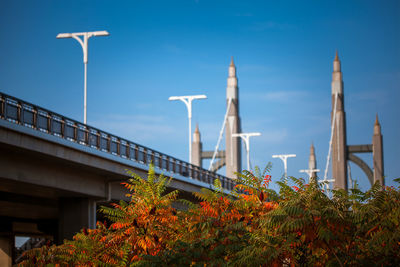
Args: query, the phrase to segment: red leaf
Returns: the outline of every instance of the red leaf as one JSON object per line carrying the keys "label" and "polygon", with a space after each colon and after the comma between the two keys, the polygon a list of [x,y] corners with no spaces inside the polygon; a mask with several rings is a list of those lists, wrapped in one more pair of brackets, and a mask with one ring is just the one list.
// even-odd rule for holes
{"label": "red leaf", "polygon": [[150,213],[150,215],[154,215],[156,210],[156,207],[153,207],[150,211],[149,215]]}
{"label": "red leaf", "polygon": [[261,202],[264,200],[264,193],[262,192],[260,192],[259,198]]}

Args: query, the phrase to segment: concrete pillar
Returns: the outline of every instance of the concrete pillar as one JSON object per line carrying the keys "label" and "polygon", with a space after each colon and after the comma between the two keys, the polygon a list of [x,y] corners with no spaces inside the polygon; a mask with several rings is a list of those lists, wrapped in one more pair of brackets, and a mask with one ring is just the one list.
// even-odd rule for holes
{"label": "concrete pillar", "polygon": [[9,235],[11,236],[0,236],[0,266],[5,267],[13,266],[12,265],[12,255],[13,247],[14,243],[13,236]]}
{"label": "concrete pillar", "polygon": [[96,202],[88,198],[61,198],[59,205],[60,209],[59,214],[59,234],[58,238],[57,243],[62,243],[64,239],[71,240],[73,236],[83,228],[95,229],[96,225]]}
{"label": "concrete pillar", "polygon": [[197,124],[196,127],[195,131],[193,135],[192,150],[192,164],[202,167],[202,157],[201,159],[202,152],[202,148],[201,137],[198,126]]}
{"label": "concrete pillar", "polygon": [[[315,149],[313,144],[312,143],[310,148],[309,165],[309,170],[313,170],[317,169],[317,165],[315,153]],[[309,177],[315,179],[317,177],[317,173],[316,172],[312,172],[311,177]]]}
{"label": "concrete pillar", "polygon": [[230,178],[236,178],[235,172],[241,172],[241,138],[232,138],[232,134],[241,133],[241,124],[239,114],[238,87],[238,82],[236,74],[236,68],[232,59],[229,68],[229,76],[227,80],[227,104],[231,99],[231,104],[227,107],[228,111],[228,116],[225,129],[226,145],[225,149],[226,153],[225,155],[226,165],[226,176]]}
{"label": "concrete pillar", "polygon": [[[344,108],[344,101],[343,84],[341,68],[341,65],[337,51],[336,54],[333,65],[332,82],[331,86],[332,88],[332,110],[331,119],[332,121],[335,113],[334,131],[333,135],[332,146],[332,177],[335,181],[334,186],[335,188],[348,189],[347,175],[347,150],[346,127],[346,116]],[[335,109],[335,98],[336,100],[336,112]]]}
{"label": "concrete pillar", "polygon": [[384,176],[383,152],[383,138],[381,132],[381,127],[378,119],[378,115],[376,115],[376,120],[374,126],[374,132],[372,140],[373,160],[374,184],[378,180],[383,187],[385,185]]}

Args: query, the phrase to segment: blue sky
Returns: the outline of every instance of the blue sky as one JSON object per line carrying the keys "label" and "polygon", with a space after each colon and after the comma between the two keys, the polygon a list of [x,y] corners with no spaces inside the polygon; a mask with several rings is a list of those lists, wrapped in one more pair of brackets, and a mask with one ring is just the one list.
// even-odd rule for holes
{"label": "blue sky", "polygon": [[[325,169],[330,131],[332,61],[337,48],[342,62],[347,120],[348,144],[371,144],[375,114],[379,114],[384,140],[385,171],[388,185],[394,185],[393,179],[400,176],[399,154],[400,150],[400,5],[399,1],[140,1],[40,1],[2,0],[0,4],[0,91],[44,107],[78,120],[83,120],[83,65],[81,48],[74,39],[55,39],[57,33],[108,30],[111,36],[91,38],[89,43],[88,86],[88,124],[187,161],[187,112],[183,103],[167,101],[170,95],[207,94],[208,100],[193,102],[193,125],[199,123],[204,149],[212,150],[215,146],[225,111],[226,81],[230,57],[234,55],[239,81],[240,112],[243,132],[259,131],[263,136],[251,138],[251,164],[264,167],[271,160],[273,180],[282,176],[283,165],[279,159],[272,159],[271,154],[295,153],[297,158],[289,160],[288,175],[303,176],[298,171],[307,167],[310,143],[314,141],[319,169]],[[369,188],[368,178],[352,163],[352,174],[364,190]],[[371,165],[371,154],[361,156]]]}

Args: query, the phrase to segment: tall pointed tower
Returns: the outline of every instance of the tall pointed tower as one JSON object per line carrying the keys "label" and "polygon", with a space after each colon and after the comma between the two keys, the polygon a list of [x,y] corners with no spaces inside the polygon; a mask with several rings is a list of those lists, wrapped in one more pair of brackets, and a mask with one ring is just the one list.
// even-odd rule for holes
{"label": "tall pointed tower", "polygon": [[[347,151],[346,128],[346,115],[344,109],[343,78],[342,80],[341,64],[338,55],[337,50],[333,65],[332,82],[331,86],[332,90],[332,107],[331,120],[333,120],[334,114],[336,111],[335,120],[334,125],[334,130],[332,144],[332,177],[335,181],[334,187],[337,188],[348,189],[347,176]],[[335,99],[337,99],[336,108],[335,112]]]}
{"label": "tall pointed tower", "polygon": [[374,182],[379,181],[382,186],[384,185],[384,176],[383,155],[383,144],[382,140],[383,140],[381,132],[381,127],[378,119],[378,115],[376,115],[376,120],[374,126],[374,131],[372,140],[373,164],[373,168]]}
{"label": "tall pointed tower", "polygon": [[[316,170],[317,168],[316,158],[315,153],[315,149],[313,143],[312,143],[310,148],[309,165],[309,170]],[[310,177],[315,179],[317,177],[316,172],[312,172],[312,175]]]}
{"label": "tall pointed tower", "polygon": [[196,126],[195,130],[193,134],[192,149],[192,164],[197,166],[202,167],[202,160],[201,156],[202,152],[202,146],[201,137],[198,125],[197,123]]}
{"label": "tall pointed tower", "polygon": [[241,138],[233,137],[232,138],[232,134],[241,132],[241,126],[239,114],[238,89],[238,80],[236,74],[236,68],[233,61],[233,56],[229,68],[229,76],[227,80],[227,88],[226,92],[227,96],[227,103],[228,115],[226,125],[225,135],[226,139],[226,155],[225,153],[226,161],[226,176],[232,178],[236,178],[234,172],[241,172]]}

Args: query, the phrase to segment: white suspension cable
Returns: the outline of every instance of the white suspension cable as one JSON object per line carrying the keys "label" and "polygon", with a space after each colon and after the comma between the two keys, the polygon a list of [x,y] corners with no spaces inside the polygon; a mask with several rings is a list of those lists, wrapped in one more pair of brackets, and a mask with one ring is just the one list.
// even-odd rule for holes
{"label": "white suspension cable", "polygon": [[333,135],[335,127],[336,118],[336,114],[337,102],[338,94],[336,91],[335,93],[334,110],[333,117],[331,125],[331,134],[329,143],[329,147],[328,152],[326,166],[324,174],[324,181],[328,180],[327,179],[327,175],[330,161],[331,152],[332,148]]}
{"label": "white suspension cable", "polygon": [[226,123],[229,110],[230,110],[230,106],[232,101],[232,98],[230,98],[229,97],[228,102],[226,113],[224,117],[224,120],[220,131],[218,140],[214,151],[213,156],[210,163],[208,171],[209,170],[211,170],[212,166],[213,163],[217,154],[222,137]]}
{"label": "white suspension cable", "polygon": [[348,161],[348,175],[351,186],[350,189],[354,189],[354,183],[352,177],[350,164]]}

